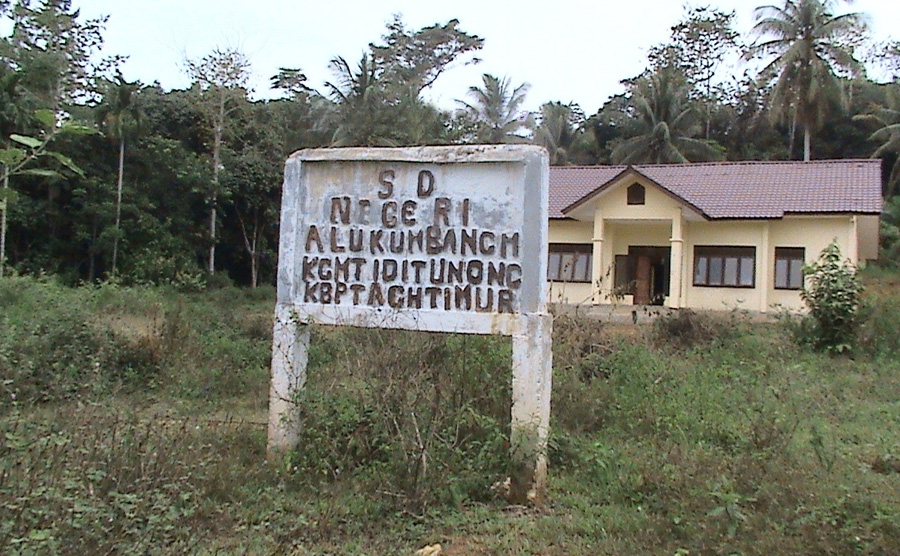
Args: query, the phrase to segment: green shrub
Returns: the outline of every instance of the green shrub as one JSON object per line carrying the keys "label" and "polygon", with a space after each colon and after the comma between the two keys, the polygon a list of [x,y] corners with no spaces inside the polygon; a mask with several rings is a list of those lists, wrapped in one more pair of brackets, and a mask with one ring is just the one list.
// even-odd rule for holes
{"label": "green shrub", "polygon": [[833,242],[822,251],[818,260],[806,266],[803,271],[807,279],[801,291],[801,297],[809,308],[811,321],[807,331],[813,344],[817,347],[832,353],[840,353],[850,351],[854,345],[861,302],[862,285],[857,275],[857,269],[848,261],[843,260],[838,245]]}
{"label": "green shrub", "polygon": [[290,461],[298,480],[320,488],[322,482],[337,483],[346,480],[372,485],[388,507],[417,510],[439,503],[485,500],[495,496],[490,486],[508,474],[511,371],[509,339],[397,331],[315,327],[308,384],[297,400],[300,418],[300,442]]}

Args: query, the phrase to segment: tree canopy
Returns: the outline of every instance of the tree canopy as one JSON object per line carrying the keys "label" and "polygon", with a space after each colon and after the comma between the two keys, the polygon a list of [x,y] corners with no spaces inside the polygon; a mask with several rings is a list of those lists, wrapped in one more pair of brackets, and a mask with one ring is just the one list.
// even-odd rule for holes
{"label": "tree canopy", "polygon": [[[624,90],[592,114],[585,114],[575,100],[536,99],[521,77],[483,73],[479,81],[459,91],[460,101],[448,109],[428,101],[428,90],[456,67],[478,63],[487,39],[468,32],[456,18],[415,29],[395,15],[358,56],[332,58],[328,83],[311,84],[301,52],[271,76],[270,86],[283,97],[255,100],[248,89],[252,60],[237,48],[217,48],[184,64],[192,85],[167,91],[159,85],[127,81],[117,73],[122,58],[103,52],[106,18],[84,19],[73,0],[0,0],[0,18],[5,24],[0,46],[0,272],[51,273],[70,283],[111,278],[127,283],[171,283],[187,289],[231,281],[251,285],[269,283],[275,278],[279,195],[284,158],[297,149],[317,147],[529,142],[545,146],[553,164],[664,163],[709,160],[776,160],[802,157],[794,142],[794,123],[806,132],[808,157],[878,157],[884,160],[887,196],[896,194],[900,172],[897,121],[900,54],[897,41],[867,42],[861,14],[839,14],[836,1],[791,0],[758,9],[754,45],[734,31],[734,14],[711,7],[687,8],[664,44],[649,45],[645,72],[622,80]],[[761,59],[761,72],[744,65],[742,75],[730,75],[730,60]],[[863,74],[859,60],[864,59],[885,84]]]}
{"label": "tree canopy", "polygon": [[762,73],[771,75],[774,80],[770,103],[773,116],[780,120],[793,118],[804,130],[804,161],[811,158],[811,140],[813,132],[822,126],[829,110],[844,103],[844,91],[839,79],[841,73],[848,76],[858,75],[862,68],[843,39],[864,28],[866,19],[861,13],[833,14],[833,0],[784,0],[784,4],[758,7],[754,13],[756,22],[752,32],[762,40],[748,50],[747,56],[774,56]]}

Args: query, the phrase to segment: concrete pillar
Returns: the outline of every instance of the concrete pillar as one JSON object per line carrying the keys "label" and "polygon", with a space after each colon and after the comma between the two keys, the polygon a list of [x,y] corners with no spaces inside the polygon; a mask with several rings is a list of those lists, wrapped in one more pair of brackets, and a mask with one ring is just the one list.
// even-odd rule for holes
{"label": "concrete pillar", "polygon": [[552,385],[552,316],[548,314],[527,314],[522,316],[523,322],[522,330],[513,336],[513,366],[511,421],[511,450],[513,469],[510,478],[509,501],[519,504],[532,503],[541,504],[545,495],[547,471],[547,442],[549,430],[551,389]]}
{"label": "concrete pillar", "polygon": [[592,261],[592,286],[594,293],[592,301],[594,305],[602,302],[605,294],[611,291],[614,285],[610,284],[604,282],[605,272],[603,257],[604,223],[601,212],[598,208],[594,216],[594,221],[592,241],[593,242]]}
{"label": "concrete pillar", "polygon": [[762,225],[760,247],[760,251],[757,255],[757,267],[756,286],[759,292],[759,303],[758,310],[762,313],[766,313],[768,308],[770,292],[774,273],[774,268],[773,255],[774,251],[770,245],[770,224],[766,222]]}
{"label": "concrete pillar", "polygon": [[671,250],[670,265],[670,273],[669,296],[666,301],[666,305],[671,308],[681,308],[681,295],[684,270],[683,261],[683,221],[681,208],[679,207],[672,219],[670,245]]}
{"label": "concrete pillar", "polygon": [[305,387],[310,336],[308,326],[299,323],[291,305],[277,304],[275,311],[269,404],[268,438],[267,453],[270,460],[274,460],[297,445],[299,437],[299,427],[297,419],[296,395]]}
{"label": "concrete pillar", "polygon": [[858,225],[857,227],[858,217],[855,215],[850,216],[849,227],[848,248],[846,256],[854,265],[859,265],[859,252]]}

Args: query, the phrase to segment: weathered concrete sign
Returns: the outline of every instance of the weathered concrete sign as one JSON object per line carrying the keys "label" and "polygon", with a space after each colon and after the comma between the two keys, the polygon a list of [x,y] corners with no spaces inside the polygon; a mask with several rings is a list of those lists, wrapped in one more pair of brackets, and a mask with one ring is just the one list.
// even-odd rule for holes
{"label": "weathered concrete sign", "polygon": [[551,320],[546,311],[546,267],[548,166],[546,152],[535,146],[468,146],[389,149],[324,149],[300,151],[287,160],[282,205],[277,299],[270,400],[269,452],[296,445],[297,437],[293,396],[305,383],[309,323],[433,331],[513,336],[513,435],[515,456],[530,461],[521,477],[513,477],[513,491],[542,490],[546,466],[544,455],[548,423],[551,376],[550,334]]}

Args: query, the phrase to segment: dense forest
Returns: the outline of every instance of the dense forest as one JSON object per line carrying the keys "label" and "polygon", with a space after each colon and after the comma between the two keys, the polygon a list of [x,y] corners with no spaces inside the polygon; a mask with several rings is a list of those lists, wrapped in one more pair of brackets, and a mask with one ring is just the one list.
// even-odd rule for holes
{"label": "dense forest", "polygon": [[[755,10],[755,25],[747,37],[734,31],[734,14],[711,8],[687,8],[666,43],[648,47],[647,69],[638,76],[623,76],[625,93],[609,99],[596,114],[586,115],[575,102],[547,101],[535,114],[523,110],[529,84],[488,74],[471,86],[455,110],[444,110],[424,100],[426,91],[452,64],[475,63],[486,39],[467,33],[457,19],[414,30],[396,16],[356,62],[336,56],[329,65],[333,78],[320,91],[313,88],[300,68],[282,68],[270,81],[279,98],[252,101],[247,90],[251,62],[241,50],[220,47],[184,65],[193,85],[186,90],[164,90],[160,85],[126,81],[119,71],[123,58],[102,56],[105,19],[84,19],[71,0],[0,0],[0,19],[11,31],[0,39],[0,225],[0,273],[54,274],[70,284],[108,280],[129,284],[175,284],[188,289],[227,283],[254,285],[274,282],[282,166],[290,152],[309,147],[531,142],[547,147],[553,165],[588,164],[672,163],[715,160],[765,160],[881,157],[886,201],[882,236],[886,261],[900,260],[900,202],[894,202],[900,179],[900,41],[877,42],[868,34],[865,14],[834,15],[843,7],[829,0],[789,0]],[[741,76],[721,76],[723,60],[740,57],[757,63]]]}

